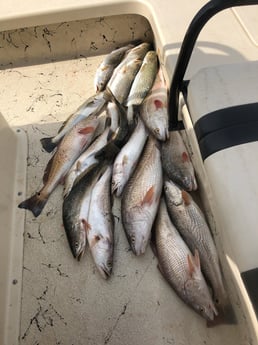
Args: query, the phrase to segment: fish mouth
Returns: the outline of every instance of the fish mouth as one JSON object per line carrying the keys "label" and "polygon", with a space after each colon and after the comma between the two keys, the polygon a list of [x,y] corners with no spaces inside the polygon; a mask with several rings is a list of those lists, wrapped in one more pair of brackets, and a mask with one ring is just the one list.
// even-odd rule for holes
{"label": "fish mouth", "polygon": [[98,269],[101,275],[104,279],[108,279],[111,275],[112,269],[112,267],[108,267],[107,265],[103,264],[102,265],[98,265]]}

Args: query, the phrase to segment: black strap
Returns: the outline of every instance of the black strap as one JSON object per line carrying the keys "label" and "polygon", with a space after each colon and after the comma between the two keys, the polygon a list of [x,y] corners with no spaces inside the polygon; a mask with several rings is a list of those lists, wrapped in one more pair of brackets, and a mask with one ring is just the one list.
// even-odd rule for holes
{"label": "black strap", "polygon": [[251,103],[249,104],[241,105],[218,110],[214,112],[205,115],[198,120],[194,126],[203,160],[204,160],[212,154],[216,152],[230,147],[255,141],[258,141],[258,103]]}
{"label": "black strap", "polygon": [[258,292],[257,294],[258,288],[258,268],[256,268],[248,271],[242,272],[241,275],[242,279],[244,283],[250,299],[252,303],[257,319],[258,317]]}

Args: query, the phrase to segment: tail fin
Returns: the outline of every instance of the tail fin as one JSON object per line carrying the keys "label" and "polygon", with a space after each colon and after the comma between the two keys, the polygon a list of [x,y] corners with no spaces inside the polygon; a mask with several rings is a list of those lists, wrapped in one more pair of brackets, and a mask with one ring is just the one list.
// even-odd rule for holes
{"label": "tail fin", "polygon": [[35,217],[38,217],[42,211],[48,199],[45,197],[43,198],[40,193],[38,193],[36,194],[22,202],[17,206],[20,208],[27,209],[31,211]]}
{"label": "tail fin", "polygon": [[40,139],[41,144],[45,151],[49,152],[49,153],[53,151],[56,146],[56,144],[52,142],[53,137],[51,137],[47,138],[49,137]]}

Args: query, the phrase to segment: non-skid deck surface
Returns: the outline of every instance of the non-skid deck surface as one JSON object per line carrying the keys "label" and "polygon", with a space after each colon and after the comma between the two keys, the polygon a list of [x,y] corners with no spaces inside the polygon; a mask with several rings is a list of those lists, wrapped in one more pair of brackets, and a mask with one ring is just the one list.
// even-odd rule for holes
{"label": "non-skid deck surface", "polygon": [[[74,260],[70,251],[62,223],[61,211],[62,205],[62,187],[60,186],[52,195],[42,213],[37,219],[30,212],[26,212],[24,240],[23,281],[20,339],[20,345],[82,345],[100,345],[143,344],[156,345],[247,344],[247,339],[242,339],[236,326],[222,326],[208,329],[204,320],[183,304],[164,280],[157,268],[157,261],[149,247],[144,256],[137,258],[131,252],[121,225],[118,201],[114,210],[115,216],[115,251],[112,277],[108,281],[104,281],[95,268],[88,250],[80,263]],[[41,149],[40,138],[55,134],[61,122],[89,96],[93,95],[93,80],[95,71],[103,56],[99,55],[89,57],[84,53],[80,58],[80,50],[83,46],[83,40],[76,41],[81,28],[91,24],[78,22],[73,24],[74,36],[69,42],[64,31],[69,29],[63,24],[63,42],[66,47],[76,50],[78,58],[44,62],[44,54],[60,40],[59,36],[55,37],[55,27],[36,30],[38,38],[43,40],[39,46],[42,51],[42,63],[33,60],[33,64],[29,65],[29,57],[16,67],[7,66],[1,71],[0,104],[1,111],[11,126],[19,126],[27,131],[29,143],[28,159],[27,197],[41,187],[43,172],[50,155]],[[123,39],[119,33],[114,34],[114,23],[99,19],[95,24],[95,35],[100,38],[98,42],[91,39],[92,32],[85,36],[85,40],[95,42],[94,46],[103,48],[107,52]],[[125,30],[124,41],[142,37],[149,29],[139,16],[125,16],[115,23],[119,27],[134,28],[134,35],[130,29]],[[18,38],[22,39],[24,32],[14,33],[16,40],[6,34],[2,43],[9,46],[12,53],[21,49],[29,54],[29,49],[23,39],[24,46],[18,44]],[[26,38],[33,31],[29,28]],[[106,40],[102,37],[104,31]],[[113,41],[109,46],[108,40]]]}

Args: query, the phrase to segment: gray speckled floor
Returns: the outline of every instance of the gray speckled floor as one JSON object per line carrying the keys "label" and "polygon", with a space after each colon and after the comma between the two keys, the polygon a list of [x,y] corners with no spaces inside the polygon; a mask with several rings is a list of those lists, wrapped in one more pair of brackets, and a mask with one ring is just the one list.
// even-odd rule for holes
{"label": "gray speckled floor", "polygon": [[[74,260],[68,246],[61,219],[62,187],[60,186],[51,196],[42,214],[37,218],[27,211],[24,239],[23,283],[20,340],[20,345],[83,345],[96,345],[147,344],[151,345],[170,344],[175,345],[226,344],[244,344],[236,327],[232,326],[222,326],[211,329],[206,328],[205,321],[182,303],[161,276],[157,268],[157,261],[149,247],[144,257],[137,258],[131,252],[120,222],[119,200],[115,203],[114,212],[116,216],[114,265],[111,280],[105,281],[99,276],[88,251],[80,263]],[[93,94],[93,79],[96,68],[102,59],[102,55],[120,44],[137,38],[152,39],[150,28],[142,17],[134,16],[123,16],[110,18],[100,18],[81,22],[67,23],[21,30],[0,34],[1,46],[5,47],[6,54],[1,61],[2,66],[0,96],[0,109],[11,126],[19,126],[27,131],[29,141],[27,197],[40,187],[45,166],[50,156],[42,149],[39,141],[41,137],[55,134],[61,122],[87,98]]]}

